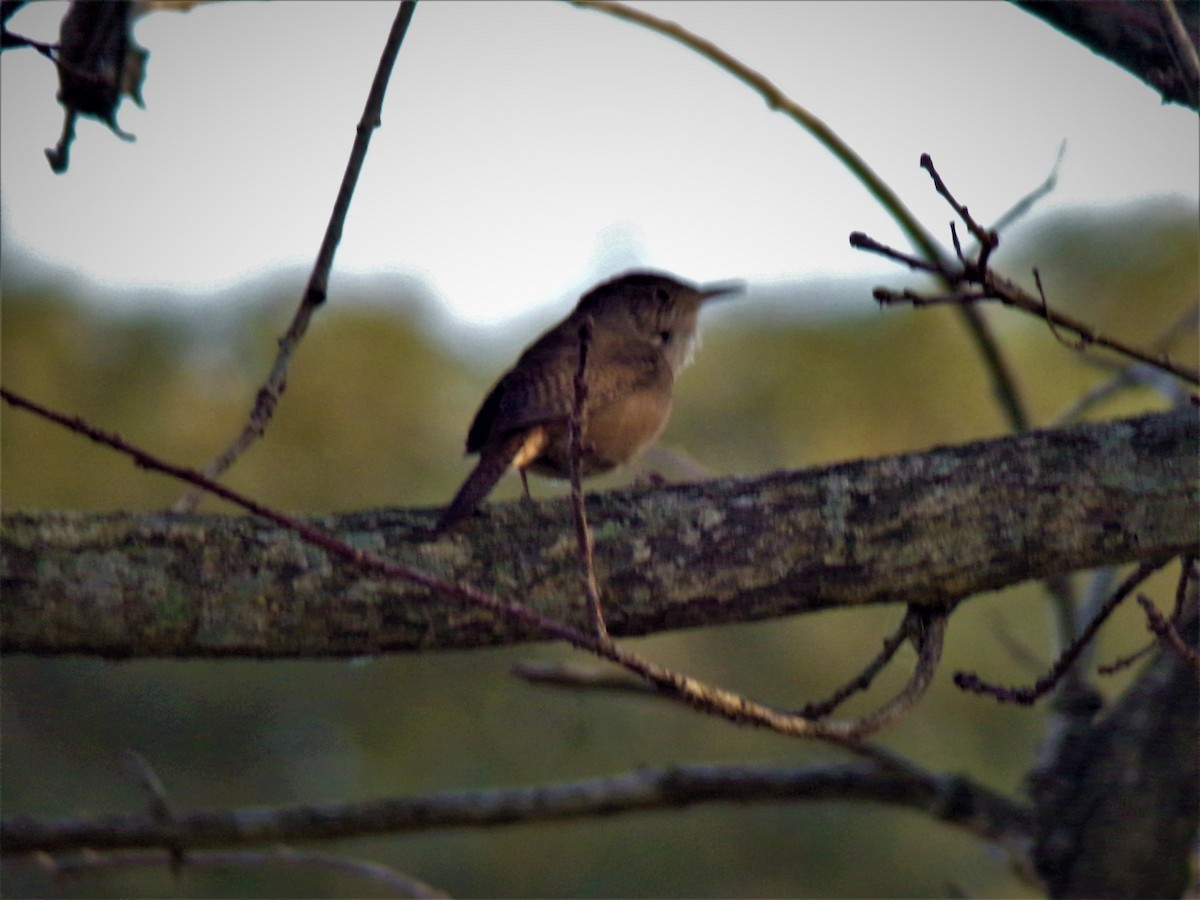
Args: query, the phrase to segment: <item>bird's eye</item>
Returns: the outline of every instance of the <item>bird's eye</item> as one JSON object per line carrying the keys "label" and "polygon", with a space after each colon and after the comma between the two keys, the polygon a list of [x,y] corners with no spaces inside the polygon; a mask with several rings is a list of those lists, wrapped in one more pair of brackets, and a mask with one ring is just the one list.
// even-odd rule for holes
{"label": "bird's eye", "polygon": [[669,295],[665,288],[659,287],[655,289],[655,294],[654,294],[656,301],[665,304],[669,299]]}
{"label": "bird's eye", "polygon": [[659,332],[659,337],[662,343],[666,344],[670,342],[673,333],[669,330],[664,330]]}

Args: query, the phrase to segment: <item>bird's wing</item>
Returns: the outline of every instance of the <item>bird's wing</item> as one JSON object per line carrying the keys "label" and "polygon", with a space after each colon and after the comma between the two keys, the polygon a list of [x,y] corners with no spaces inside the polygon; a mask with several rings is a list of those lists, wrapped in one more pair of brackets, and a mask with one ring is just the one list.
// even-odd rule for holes
{"label": "bird's wing", "polygon": [[[579,350],[577,342],[541,341],[528,349],[515,366],[504,375],[484,400],[474,419],[467,438],[467,452],[478,452],[490,437],[548,422],[568,419],[574,407],[574,379],[577,371]],[[638,348],[615,355],[598,342],[589,363],[587,409],[589,414],[609,404],[655,384],[664,376],[670,377],[668,364],[651,348]]]}

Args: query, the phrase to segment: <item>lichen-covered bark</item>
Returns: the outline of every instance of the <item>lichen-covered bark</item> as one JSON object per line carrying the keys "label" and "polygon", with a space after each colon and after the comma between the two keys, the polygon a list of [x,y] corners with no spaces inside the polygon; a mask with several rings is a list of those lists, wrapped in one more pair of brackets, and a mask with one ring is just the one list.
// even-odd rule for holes
{"label": "lichen-covered bark", "polygon": [[[609,631],[620,636],[685,626],[746,621],[833,607],[873,603],[939,604],[998,587],[1086,568],[1165,556],[1196,546],[1198,423],[1194,408],[763,477],[609,493],[587,498]],[[322,656],[473,647],[533,639],[530,631],[412,586],[365,577],[276,526],[246,517],[25,512],[4,514],[0,534],[2,589],[0,648],[5,652],[84,653],[112,656]],[[527,604],[545,614],[586,625],[578,590],[577,548],[566,501],[495,505],[440,540],[421,536],[435,516],[430,510],[378,510],[310,520],[356,546]]]}

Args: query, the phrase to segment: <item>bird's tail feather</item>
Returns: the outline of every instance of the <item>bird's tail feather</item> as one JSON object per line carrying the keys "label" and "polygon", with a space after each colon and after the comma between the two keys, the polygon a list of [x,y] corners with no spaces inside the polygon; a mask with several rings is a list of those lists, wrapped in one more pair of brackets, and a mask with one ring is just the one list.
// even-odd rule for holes
{"label": "bird's tail feather", "polygon": [[518,433],[496,446],[483,449],[477,464],[438,519],[435,530],[440,533],[452,527],[472,514],[511,466],[527,440],[528,434]]}

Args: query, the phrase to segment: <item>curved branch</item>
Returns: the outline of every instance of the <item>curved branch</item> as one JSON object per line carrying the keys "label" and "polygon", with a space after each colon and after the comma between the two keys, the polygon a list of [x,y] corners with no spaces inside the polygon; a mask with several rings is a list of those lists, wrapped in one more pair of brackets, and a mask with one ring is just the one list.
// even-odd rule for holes
{"label": "curved branch", "polygon": [[[851,172],[892,218],[928,262],[947,264],[948,258],[940,246],[889,186],[852,147],[821,119],[789,97],[766,77],[714,44],[679,25],[618,2],[600,2],[596,0],[569,0],[573,5],[597,11],[641,26],[676,41],[692,50],[755,90],[765,101],[770,109],[781,111],[807,131]],[[1029,420],[1011,371],[985,317],[976,309],[965,305],[958,311],[991,379],[993,391],[1013,430],[1024,431],[1029,427]]]}

